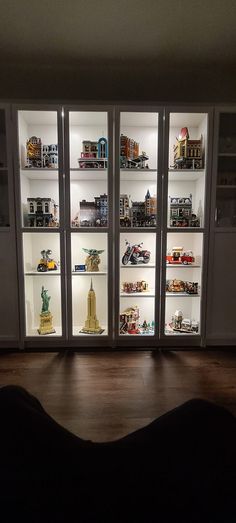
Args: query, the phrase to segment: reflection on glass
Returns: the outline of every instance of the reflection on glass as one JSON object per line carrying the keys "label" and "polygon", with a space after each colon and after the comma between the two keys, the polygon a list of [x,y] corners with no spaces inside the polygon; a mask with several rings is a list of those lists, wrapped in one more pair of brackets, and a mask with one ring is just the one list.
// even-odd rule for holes
{"label": "reflection on glass", "polygon": [[120,204],[119,208],[120,222],[121,227],[156,227],[157,205],[157,177],[158,129],[158,114],[154,113],[122,112],[120,123],[121,130],[120,143]]}
{"label": "reflection on glass", "polygon": [[155,324],[154,320],[155,314],[155,233],[143,234],[141,239],[139,234],[130,233],[126,236],[123,232],[120,236],[120,304],[119,331],[120,335],[154,335],[155,331]]}
{"label": "reflection on glass", "polygon": [[69,116],[70,146],[70,183],[71,205],[71,227],[108,227],[108,206],[107,183],[107,172],[109,151],[107,123],[107,112],[70,112]]}
{"label": "reflection on glass", "polygon": [[7,171],[0,171],[0,227],[7,227],[10,225],[9,220],[9,210],[8,189],[8,175]]}
{"label": "reflection on glass", "polygon": [[23,257],[24,267],[25,289],[26,330],[26,336],[62,335],[61,316],[61,292],[60,269],[60,234],[55,234],[41,233],[39,234],[35,233],[23,233]]}
{"label": "reflection on glass", "polygon": [[81,335],[107,335],[108,313],[108,284],[107,280],[108,270],[107,272],[108,262],[107,233],[96,233],[92,232],[88,234],[83,234],[75,233],[71,234],[72,273],[72,306],[73,320],[72,331],[74,336]]}
{"label": "reflection on glass", "polygon": [[236,227],[236,188],[228,187],[223,188],[217,188],[216,209],[217,207],[216,218],[216,225],[219,227]]}
{"label": "reflection on glass", "polygon": [[236,113],[222,113],[220,116],[219,140],[219,154],[236,154]]}
{"label": "reflection on glass", "polygon": [[0,110],[0,168],[3,167],[3,168],[7,166],[7,158],[6,139],[6,129],[5,112],[4,110]]}
{"label": "reflection on glass", "polygon": [[169,162],[168,185],[168,207],[167,226],[171,228],[195,228],[204,227],[205,176],[206,156],[208,124],[207,114],[201,113],[170,113],[169,144]]}
{"label": "reflection on glass", "polygon": [[236,148],[236,114],[227,113],[223,113],[220,115],[219,138],[219,145],[218,166],[217,179],[216,202],[216,209],[215,218],[217,227],[236,227]]}
{"label": "reflection on glass", "polygon": [[200,298],[201,294],[202,262],[203,234],[199,233],[195,234],[191,233],[182,234],[181,232],[177,234],[171,233],[167,234],[166,273],[165,300],[165,333],[169,335],[190,334],[200,334]]}
{"label": "reflection on glass", "polygon": [[57,115],[56,111],[18,111],[19,127],[19,151],[21,171],[20,170],[21,182],[22,222],[24,227],[40,228],[53,227],[59,227],[59,196],[58,173],[58,146]]}

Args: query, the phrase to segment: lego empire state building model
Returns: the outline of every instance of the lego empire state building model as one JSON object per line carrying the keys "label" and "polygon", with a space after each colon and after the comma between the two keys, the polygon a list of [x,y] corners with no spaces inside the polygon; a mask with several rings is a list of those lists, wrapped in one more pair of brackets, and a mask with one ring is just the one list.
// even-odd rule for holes
{"label": "lego empire state building model", "polygon": [[96,315],[96,297],[95,292],[93,288],[92,279],[91,280],[91,284],[90,289],[88,293],[87,304],[87,318],[85,322],[85,326],[82,328],[80,332],[86,334],[100,334],[105,330],[100,328],[99,322]]}

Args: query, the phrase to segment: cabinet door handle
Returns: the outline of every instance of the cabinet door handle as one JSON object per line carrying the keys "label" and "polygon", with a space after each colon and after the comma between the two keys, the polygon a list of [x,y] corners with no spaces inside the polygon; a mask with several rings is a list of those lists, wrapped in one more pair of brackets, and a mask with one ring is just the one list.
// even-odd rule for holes
{"label": "cabinet door handle", "polygon": [[215,212],[215,223],[217,223],[218,219],[218,210],[216,207]]}

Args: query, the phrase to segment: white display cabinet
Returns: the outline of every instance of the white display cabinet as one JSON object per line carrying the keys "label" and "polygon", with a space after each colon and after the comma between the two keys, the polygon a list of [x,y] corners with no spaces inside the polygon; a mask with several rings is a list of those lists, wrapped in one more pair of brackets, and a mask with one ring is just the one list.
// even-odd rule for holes
{"label": "white display cabinet", "polygon": [[[189,227],[187,228],[197,227],[204,228],[205,185],[206,175],[207,151],[208,123],[208,114],[204,113],[170,113],[169,118],[169,139],[168,182],[168,218],[167,227],[173,227],[174,214],[176,211],[176,223],[179,219],[180,226]],[[191,209],[186,209],[189,214],[189,219],[191,214],[196,216],[197,220],[186,220],[186,225],[182,225],[181,204],[179,201],[190,197],[191,205]],[[173,199],[180,203],[178,207],[171,209],[171,203],[173,206]]]}
{"label": "white display cabinet", "polygon": [[[108,184],[107,180],[108,166],[108,116],[106,111],[99,111],[95,112],[87,111],[69,111],[69,152],[70,174],[71,227],[93,227],[108,226],[108,214],[106,211],[108,208]],[[100,215],[98,207],[102,204],[102,207]],[[97,213],[94,208],[97,205]]]}
{"label": "white display cabinet", "polygon": [[[42,342],[50,346],[50,340],[55,339],[55,344],[66,337],[66,311],[62,309],[62,300],[65,304],[65,281],[64,221],[64,189],[62,153],[62,130],[61,107],[46,107],[34,108],[23,107],[16,111],[16,124],[18,131],[18,156],[16,162],[16,193],[18,201],[17,210],[17,231],[19,242],[19,265],[24,277],[20,281],[20,303],[23,345],[31,342],[37,346],[41,346]],[[48,322],[46,327],[42,329],[42,322]]]}
{"label": "white display cabinet", "polygon": [[[48,346],[133,348],[169,346],[202,345],[205,336],[206,276],[209,217],[209,110],[165,109],[161,107],[101,106],[53,106],[37,108],[24,106],[17,107],[18,145],[19,153],[16,165],[16,185],[19,274],[22,345],[32,347]],[[41,312],[43,307],[42,288],[47,289],[54,332],[43,334],[39,330]],[[56,270],[38,271],[42,250],[58,265]],[[182,256],[192,254],[191,263],[166,263],[173,250],[179,250]],[[176,311],[180,311],[185,329],[175,329],[173,322]],[[87,260],[88,255],[100,256],[99,266],[92,271]],[[37,146],[41,146],[41,156],[37,159]],[[55,205],[55,213],[50,211],[50,205]]]}
{"label": "white display cabinet", "polygon": [[159,169],[161,163],[163,114],[161,109],[157,107],[143,108],[121,108],[116,113],[116,150],[115,167],[116,211],[115,234],[118,240],[116,247],[117,279],[116,283],[115,298],[116,307],[115,330],[118,346],[145,346],[148,338],[148,345],[153,346],[158,345],[159,329],[159,289],[160,257],[156,253],[161,251],[160,245],[161,195],[161,186],[162,182]]}
{"label": "white display cabinet", "polygon": [[[166,335],[180,334],[195,335],[200,334],[201,325],[200,324],[201,300],[202,274],[203,240],[203,234],[181,233],[176,234],[174,233],[167,233],[167,249],[166,272],[166,288],[165,311],[165,331]],[[193,330],[183,332],[173,329],[174,325],[172,326],[174,316],[176,311],[181,311],[183,316],[183,320],[189,320],[189,329],[193,323]]]}
{"label": "white display cabinet", "polygon": [[[57,111],[33,111],[23,110],[18,112],[19,146],[19,169],[20,167],[22,227],[34,227],[59,226],[59,186],[58,167],[59,163],[58,156],[58,132]],[[40,221],[40,215],[45,214],[43,222]],[[32,198],[31,208],[29,198]],[[42,210],[40,214],[40,205]]]}
{"label": "white display cabinet", "polygon": [[0,308],[0,348],[6,348],[8,347],[13,348],[17,347],[19,340],[19,319],[18,296],[17,261],[17,248],[15,234],[15,218],[13,168],[12,155],[14,150],[11,138],[11,117],[10,106],[7,104],[0,104],[0,287],[1,291]]}
{"label": "white display cabinet", "polygon": [[[88,296],[91,284],[95,293],[96,305],[96,316],[102,331],[101,333],[103,336],[108,334],[108,248],[107,233],[95,233],[83,234],[75,232],[71,235],[72,276],[72,300],[73,336],[91,336],[82,330],[85,325],[86,320],[88,316]],[[99,253],[100,262],[98,266],[98,270],[94,272],[88,270],[86,263],[90,250],[103,251]]]}
{"label": "white display cabinet", "polygon": [[[129,336],[133,335],[138,336],[145,335],[154,336],[156,330],[155,321],[156,269],[156,235],[153,233],[127,233],[120,233],[120,305],[119,310],[120,317],[119,334]],[[147,256],[145,264],[142,256],[137,257],[136,259],[132,256],[127,263],[125,256],[128,247],[137,246],[142,243],[140,248]]]}
{"label": "white display cabinet", "polygon": [[166,117],[165,142],[169,144],[165,152],[164,167],[164,190],[162,252],[162,281],[161,332],[160,336],[163,343],[199,344],[205,329],[205,308],[206,284],[205,278],[209,220],[209,183],[207,174],[209,166],[208,154],[209,148],[209,112],[199,110],[189,111],[178,109],[177,111],[167,110]]}
{"label": "white display cabinet", "polygon": [[[112,206],[113,182],[112,127],[112,111],[107,108],[84,108],[66,107],[65,112],[65,156],[66,192],[69,187],[66,200],[67,232],[67,242],[69,271],[68,286],[69,297],[68,301],[69,335],[72,344],[79,345],[105,345],[111,343],[113,323],[112,312],[113,289],[112,280],[113,247],[112,242],[113,211]],[[95,256],[95,252],[99,258],[99,262],[94,271],[89,265],[88,256]]]}
{"label": "white display cabinet", "polygon": [[206,339],[207,345],[235,346],[236,335],[235,306],[236,287],[235,280],[236,234],[236,110],[235,106],[222,106],[215,109],[214,127],[213,168],[212,172],[211,225],[207,295],[207,318]]}

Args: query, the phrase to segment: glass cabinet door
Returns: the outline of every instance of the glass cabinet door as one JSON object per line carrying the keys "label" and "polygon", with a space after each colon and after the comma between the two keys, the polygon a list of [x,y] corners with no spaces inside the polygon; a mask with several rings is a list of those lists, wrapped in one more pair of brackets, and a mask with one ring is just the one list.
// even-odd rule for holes
{"label": "glass cabinet door", "polygon": [[221,112],[219,116],[218,152],[217,172],[216,191],[216,201],[215,224],[216,228],[232,228],[236,227],[236,113],[228,112]]}
{"label": "glass cabinet door", "polygon": [[159,226],[160,213],[158,187],[158,134],[159,112],[152,112],[120,111],[119,143],[119,156],[117,168],[119,169],[119,203],[118,207],[119,219],[117,230],[117,237],[119,237],[119,287],[118,291],[119,301],[118,307],[119,311],[118,335],[120,342],[124,337],[135,338],[144,336],[157,337],[158,329],[157,321],[159,302],[156,308],[156,298],[159,264],[156,257],[157,233]]}
{"label": "glass cabinet door", "polygon": [[19,230],[22,238],[22,246],[24,281],[25,331],[26,337],[38,337],[45,338],[53,336],[62,336],[61,279],[61,270],[64,270],[61,258],[61,246],[62,238],[60,226],[60,204],[62,200],[61,193],[62,176],[60,172],[62,167],[59,163],[60,153],[58,145],[59,141],[58,134],[58,110],[18,110],[19,163],[19,177],[20,207],[19,211],[21,222]]}
{"label": "glass cabinet door", "polygon": [[10,223],[9,212],[9,201],[8,178],[8,167],[7,154],[6,131],[6,114],[4,109],[0,109],[0,227],[9,227]]}
{"label": "glass cabinet door", "polygon": [[108,123],[108,111],[77,110],[67,110],[68,124],[69,156],[68,160],[70,205],[69,206],[69,231],[70,237],[69,248],[71,255],[70,266],[71,282],[71,323],[72,337],[84,338],[81,343],[87,343],[94,337],[109,336],[109,309],[108,305],[109,267],[112,255],[110,247],[111,233],[109,198],[112,177]]}
{"label": "glass cabinet door", "polygon": [[167,183],[166,228],[166,234],[164,234],[164,249],[163,270],[163,286],[162,293],[164,300],[164,332],[166,336],[195,336],[201,334],[201,303],[204,233],[205,229],[205,207],[208,122],[208,113],[200,113],[170,112],[169,117],[169,145]]}

